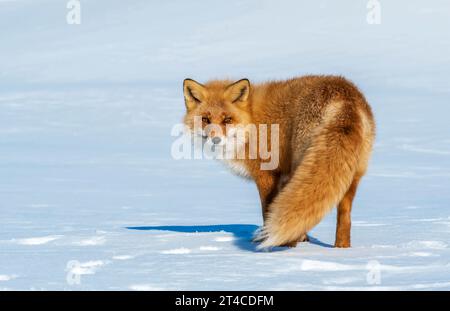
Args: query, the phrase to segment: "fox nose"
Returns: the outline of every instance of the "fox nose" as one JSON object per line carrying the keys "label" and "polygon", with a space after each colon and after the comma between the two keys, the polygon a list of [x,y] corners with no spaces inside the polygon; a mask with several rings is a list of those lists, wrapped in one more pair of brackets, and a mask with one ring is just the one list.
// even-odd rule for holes
{"label": "fox nose", "polygon": [[214,144],[216,145],[221,143],[221,138],[216,136],[217,137],[213,137],[212,140],[213,144]]}

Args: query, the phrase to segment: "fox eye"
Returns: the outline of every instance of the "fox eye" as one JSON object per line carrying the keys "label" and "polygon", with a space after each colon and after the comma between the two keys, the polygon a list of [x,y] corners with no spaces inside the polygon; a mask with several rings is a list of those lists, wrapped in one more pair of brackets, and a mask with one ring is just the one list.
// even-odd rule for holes
{"label": "fox eye", "polygon": [[207,124],[210,124],[211,123],[209,118],[207,117],[202,117],[202,121]]}
{"label": "fox eye", "polygon": [[232,123],[232,118],[230,117],[226,117],[223,121],[224,124],[228,124]]}

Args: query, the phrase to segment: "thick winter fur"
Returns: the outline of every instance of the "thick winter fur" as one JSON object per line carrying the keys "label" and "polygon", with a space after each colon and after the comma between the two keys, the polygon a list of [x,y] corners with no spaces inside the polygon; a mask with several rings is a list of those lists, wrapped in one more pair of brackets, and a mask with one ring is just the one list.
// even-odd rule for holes
{"label": "thick winter fur", "polygon": [[338,206],[338,213],[335,247],[350,247],[351,207],[360,180],[366,171],[375,135],[375,122],[370,108],[364,97],[354,84],[341,77],[331,76],[306,76],[283,81],[278,81],[252,85],[246,79],[233,83],[229,81],[212,81],[203,85],[189,79],[184,81],[184,90],[187,113],[185,117],[185,124],[192,129],[194,116],[206,117],[208,122],[216,123],[225,129],[224,119],[226,124],[280,124],[279,148],[279,166],[271,171],[261,170],[262,159],[253,159],[233,160],[230,165],[245,171],[247,176],[254,180],[258,188],[261,200],[264,224],[257,234],[254,240],[261,242],[260,247],[267,248],[278,246],[295,246],[297,242],[307,240],[307,234],[334,206]]}

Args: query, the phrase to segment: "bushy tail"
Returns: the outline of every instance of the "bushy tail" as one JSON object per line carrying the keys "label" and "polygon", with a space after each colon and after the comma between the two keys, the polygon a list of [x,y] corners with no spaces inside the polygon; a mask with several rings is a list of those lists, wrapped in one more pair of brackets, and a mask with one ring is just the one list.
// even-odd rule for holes
{"label": "bushy tail", "polygon": [[289,182],[275,198],[268,210],[268,214],[264,225],[254,239],[262,242],[257,248],[261,249],[284,245],[296,241],[311,229],[342,199],[349,187],[356,172],[364,138],[364,131],[359,113],[356,108],[349,105],[343,104],[339,105],[331,105],[325,114],[322,123],[316,131],[300,165],[296,169]]}

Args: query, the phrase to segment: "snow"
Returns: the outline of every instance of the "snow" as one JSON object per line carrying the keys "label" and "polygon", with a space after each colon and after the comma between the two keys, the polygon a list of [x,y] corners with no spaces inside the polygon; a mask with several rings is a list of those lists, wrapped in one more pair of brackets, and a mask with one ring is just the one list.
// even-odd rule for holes
{"label": "snow", "polygon": [[[450,290],[450,164],[449,81],[450,63],[449,4],[445,1],[381,1],[381,25],[366,24],[366,1],[282,1],[229,1],[213,5],[205,1],[174,1],[157,3],[146,1],[83,1],[81,25],[66,25],[66,3],[55,0],[0,1],[0,165],[0,289],[29,290],[232,290],[420,290]],[[258,195],[254,185],[229,173],[220,163],[206,160],[174,160],[170,154],[172,126],[181,121],[184,111],[181,84],[186,76],[202,81],[214,77],[248,78],[252,81],[290,77],[309,73],[343,74],[358,84],[371,103],[377,120],[377,140],[370,168],[358,191],[353,211],[352,249],[333,249],[336,212],[329,215],[310,233],[311,241],[296,248],[259,252],[249,239],[261,223]]]}
{"label": "snow", "polygon": [[14,238],[11,242],[23,245],[39,245],[46,244],[52,241],[56,240],[60,238],[60,236],[46,236],[44,237],[40,237],[26,238],[15,240]]}
{"label": "snow", "polygon": [[175,249],[165,250],[161,251],[161,254],[187,254],[191,253],[191,250],[187,248],[179,248]]}
{"label": "snow", "polygon": [[13,279],[17,276],[11,275],[0,275],[0,281],[8,281]]}
{"label": "snow", "polygon": [[79,263],[80,262],[70,261],[68,264],[69,272],[67,273],[75,275],[80,275],[95,274],[97,269],[101,268],[106,263],[101,260],[92,260],[94,261],[90,261]]}

